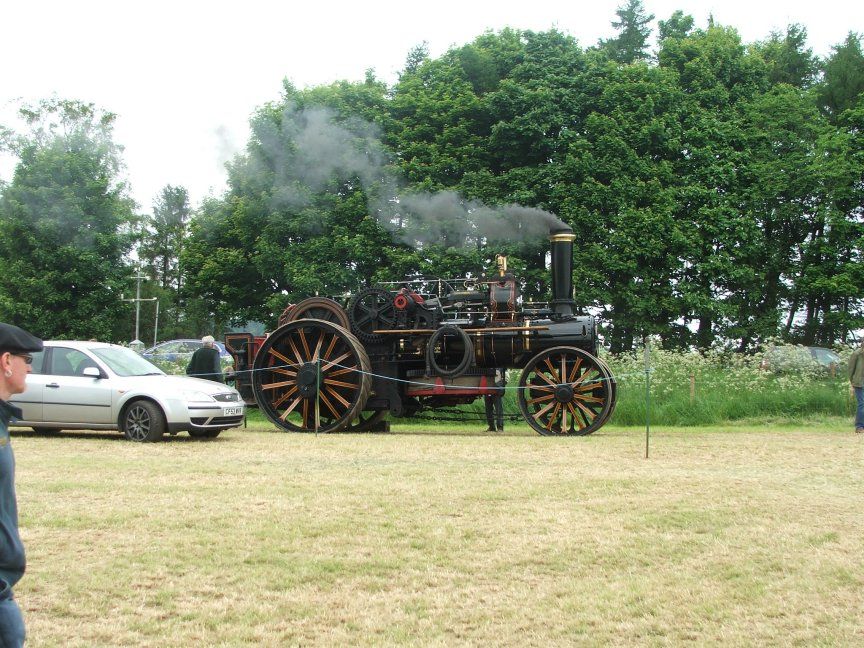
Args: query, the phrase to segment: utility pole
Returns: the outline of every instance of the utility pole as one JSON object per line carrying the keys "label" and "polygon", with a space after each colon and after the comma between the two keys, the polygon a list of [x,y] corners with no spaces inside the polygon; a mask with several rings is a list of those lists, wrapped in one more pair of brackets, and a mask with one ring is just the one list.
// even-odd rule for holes
{"label": "utility pole", "polygon": [[138,347],[143,348],[144,346],[139,337],[140,305],[141,301],[157,301],[157,310],[158,308],[158,297],[141,299],[140,294],[141,280],[147,280],[146,276],[142,274],[139,267],[132,278],[136,280],[136,298],[125,299],[123,293],[120,300],[128,302],[135,302],[136,307],[135,326],[135,338],[129,345],[138,351]]}
{"label": "utility pole", "polygon": [[156,346],[157,342],[158,334],[159,308],[159,303],[158,298],[153,298],[156,302],[156,311],[155,315],[154,334],[154,339],[153,346]]}

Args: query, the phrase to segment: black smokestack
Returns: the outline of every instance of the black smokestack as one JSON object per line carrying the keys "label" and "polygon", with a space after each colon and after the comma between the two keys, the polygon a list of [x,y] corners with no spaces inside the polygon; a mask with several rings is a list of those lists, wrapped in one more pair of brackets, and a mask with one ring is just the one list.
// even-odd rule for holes
{"label": "black smokestack", "polygon": [[575,303],[573,299],[572,270],[573,260],[573,242],[576,238],[571,228],[565,226],[550,230],[552,286],[552,296],[551,307],[554,313],[562,317],[569,317],[574,315],[575,309]]}

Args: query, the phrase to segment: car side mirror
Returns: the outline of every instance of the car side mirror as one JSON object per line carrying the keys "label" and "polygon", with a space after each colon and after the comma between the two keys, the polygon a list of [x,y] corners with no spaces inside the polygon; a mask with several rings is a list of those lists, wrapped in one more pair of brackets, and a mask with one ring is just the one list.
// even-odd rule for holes
{"label": "car side mirror", "polygon": [[96,367],[87,367],[82,370],[81,375],[94,378],[102,378],[104,377],[100,369]]}

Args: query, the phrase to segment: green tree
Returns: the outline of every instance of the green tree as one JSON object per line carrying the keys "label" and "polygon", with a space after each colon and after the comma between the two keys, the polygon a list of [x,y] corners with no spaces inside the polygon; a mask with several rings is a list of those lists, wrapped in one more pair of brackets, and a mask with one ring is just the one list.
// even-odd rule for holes
{"label": "green tree", "polygon": [[864,300],[860,291],[864,282],[864,227],[860,215],[864,201],[864,106],[843,112],[836,129],[823,129],[814,151],[814,165],[818,170],[821,191],[817,195],[819,199],[814,208],[807,237],[800,247],[801,262],[792,289],[791,303],[784,332],[787,338],[806,344],[831,345],[839,341],[848,341],[849,333],[864,326]]}
{"label": "green tree", "polygon": [[665,21],[658,21],[658,39],[661,43],[665,40],[671,38],[676,38],[680,39],[689,36],[694,25],[694,20],[692,16],[686,15],[681,10],[677,10]]}
{"label": "green tree", "polygon": [[767,40],[755,44],[753,48],[756,54],[764,60],[768,67],[768,80],[773,85],[784,83],[800,88],[806,88],[812,85],[818,71],[818,62],[811,49],[806,47],[807,33],[805,26],[794,24],[788,26],[784,35],[778,32],[772,32]]}
{"label": "green tree", "polygon": [[659,67],[676,74],[681,92],[679,105],[681,129],[680,151],[674,163],[675,219],[680,225],[686,244],[678,286],[683,304],[682,320],[697,331],[692,342],[702,350],[711,347],[717,339],[742,335],[742,331],[734,328],[736,313],[732,301],[756,284],[750,277],[758,271],[737,256],[742,247],[750,248],[750,237],[755,235],[753,223],[742,211],[738,195],[742,178],[739,171],[749,157],[741,136],[745,121],[740,108],[767,86],[765,65],[748,53],[735,29],[711,24],[707,29],[692,30],[686,37],[668,38],[662,41],[658,56]]}
{"label": "green tree", "polygon": [[647,50],[649,37],[651,33],[649,25],[654,19],[654,14],[646,14],[643,2],[639,0],[627,0],[626,4],[621,5],[616,9],[617,21],[612,21],[612,25],[618,32],[617,36],[609,40],[601,41],[601,48],[607,52],[611,59],[623,64],[629,64],[639,60],[644,60],[648,58]]}
{"label": "green tree", "polygon": [[[812,255],[816,248],[811,245],[823,228],[823,180],[816,146],[825,125],[808,97],[786,85],[781,85],[743,105],[742,138],[747,154],[739,170],[738,196],[747,234],[738,238],[734,258],[739,267],[749,271],[739,274],[735,293],[729,300],[734,309],[733,319],[737,324],[728,331],[741,338],[741,349],[750,348],[754,343],[777,335],[780,330],[781,318],[792,296],[790,290],[808,260],[819,263]],[[798,304],[792,300],[791,312],[796,312]],[[809,247],[810,257],[805,251]]]}
{"label": "green tree", "polygon": [[11,139],[10,146],[19,159],[12,180],[0,197],[0,256],[3,260],[3,271],[0,275],[0,319],[26,327],[44,338],[97,338],[113,341],[125,339],[129,331],[129,310],[119,297],[125,289],[128,293],[130,271],[125,260],[133,241],[134,207],[118,177],[121,150],[112,140],[113,115],[81,102],[54,99],[20,110],[30,130]]}
{"label": "green tree", "polygon": [[409,50],[403,70],[400,73],[400,77],[407,74],[413,74],[418,70],[421,64],[429,58],[428,44],[427,40]]}
{"label": "green tree", "polygon": [[836,121],[844,111],[855,107],[859,104],[864,87],[864,53],[862,53],[861,36],[851,31],[843,43],[834,47],[832,53],[823,64],[823,79],[816,91],[820,107],[823,111]]}
{"label": "green tree", "polygon": [[179,292],[182,282],[179,261],[191,213],[188,195],[186,188],[166,185],[160,192],[153,204],[153,214],[143,220],[144,229],[139,250],[139,257],[147,263],[147,269],[163,290],[172,289]]}
{"label": "green tree", "polygon": [[160,326],[163,338],[198,336],[198,328],[184,327],[185,313],[190,305],[180,300],[183,283],[183,275],[179,260],[186,240],[189,220],[192,214],[187,189],[166,184],[154,200],[152,215],[144,218],[138,253],[139,259],[144,262],[143,270],[154,283],[147,286],[147,296],[158,298],[160,310]]}
{"label": "green tree", "polygon": [[616,352],[630,350],[638,336],[661,332],[667,344],[676,345],[676,324],[682,308],[676,288],[681,258],[687,254],[679,223],[675,221],[674,161],[679,154],[681,137],[677,107],[682,103],[672,73],[640,64],[596,71],[603,75],[602,92],[592,103],[592,109],[583,126],[584,138],[573,138],[561,171],[566,174],[558,186],[561,206],[558,213],[566,213],[580,237],[574,261],[576,282],[602,312],[611,349]]}

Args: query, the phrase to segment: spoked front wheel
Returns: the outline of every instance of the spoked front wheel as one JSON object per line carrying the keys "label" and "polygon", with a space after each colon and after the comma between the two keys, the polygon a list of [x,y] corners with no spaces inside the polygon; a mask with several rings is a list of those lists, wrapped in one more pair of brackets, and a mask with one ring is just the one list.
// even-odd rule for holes
{"label": "spoked front wheel", "polygon": [[543,435],[588,435],[600,428],[607,420],[613,406],[616,392],[611,373],[606,364],[587,352],[575,347],[555,347],[540,353],[530,360],[521,374],[519,385],[518,402],[524,418],[534,430]]}

